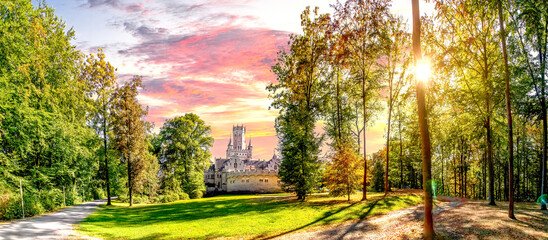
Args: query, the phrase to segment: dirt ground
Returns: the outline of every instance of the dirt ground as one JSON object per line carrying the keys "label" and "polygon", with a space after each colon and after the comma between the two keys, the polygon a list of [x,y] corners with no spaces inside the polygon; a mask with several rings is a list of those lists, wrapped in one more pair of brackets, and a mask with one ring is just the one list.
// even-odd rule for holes
{"label": "dirt ground", "polygon": [[[497,206],[489,206],[486,201],[474,201],[465,199],[445,197],[439,197],[434,208],[434,226],[438,239],[548,239],[548,211],[539,211],[540,207],[533,203],[516,203],[515,210],[516,221],[508,218],[507,202],[497,202]],[[337,225],[331,225],[280,236],[276,239],[420,239],[422,235],[423,205],[394,211],[381,215],[357,221],[349,222]]]}

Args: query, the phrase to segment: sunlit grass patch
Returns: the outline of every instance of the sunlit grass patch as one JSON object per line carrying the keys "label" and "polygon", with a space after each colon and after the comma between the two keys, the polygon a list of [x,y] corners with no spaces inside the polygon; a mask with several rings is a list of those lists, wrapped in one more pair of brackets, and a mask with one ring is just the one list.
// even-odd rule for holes
{"label": "sunlit grass patch", "polygon": [[350,202],[346,201],[346,197],[335,198],[324,194],[312,195],[307,202],[297,201],[294,196],[287,194],[237,195],[226,195],[208,198],[179,201],[165,204],[137,205],[131,208],[124,204],[116,203],[112,206],[101,206],[99,210],[78,225],[78,230],[85,234],[112,239],[154,239],[158,238],[169,239],[189,238],[200,239],[231,236],[236,237],[245,237],[270,236],[286,232],[298,230],[313,226],[323,225],[364,218],[373,215],[418,204],[422,201],[422,197],[415,195],[409,195],[395,196],[383,198],[383,193],[377,194],[368,194],[370,201],[360,202],[361,194],[353,195]]}

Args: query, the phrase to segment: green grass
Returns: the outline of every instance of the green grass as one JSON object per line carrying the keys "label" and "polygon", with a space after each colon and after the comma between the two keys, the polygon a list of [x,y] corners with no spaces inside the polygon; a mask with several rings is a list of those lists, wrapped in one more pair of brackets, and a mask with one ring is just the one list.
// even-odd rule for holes
{"label": "green grass", "polygon": [[199,199],[179,201],[165,204],[141,205],[130,207],[124,204],[116,204],[112,206],[103,206],[78,225],[78,232],[92,236],[98,236],[110,239],[178,239],[182,238],[201,239],[231,236],[241,238],[249,238],[273,236],[290,232],[313,226],[324,225],[358,219],[422,203],[422,197],[415,195],[406,195],[383,198],[381,193],[367,194],[370,200],[365,202],[356,201],[361,197],[355,194],[349,203],[344,197],[336,198],[325,195],[312,195],[307,202],[297,201],[289,194],[239,195],[228,195]]}

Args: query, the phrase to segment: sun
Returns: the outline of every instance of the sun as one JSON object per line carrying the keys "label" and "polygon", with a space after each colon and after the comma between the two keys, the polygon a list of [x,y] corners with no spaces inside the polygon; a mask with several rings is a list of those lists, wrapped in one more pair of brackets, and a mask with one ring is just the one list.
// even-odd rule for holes
{"label": "sun", "polygon": [[422,83],[427,83],[431,77],[431,68],[429,59],[425,58],[423,58],[417,62],[416,67],[416,77],[417,81],[424,82]]}

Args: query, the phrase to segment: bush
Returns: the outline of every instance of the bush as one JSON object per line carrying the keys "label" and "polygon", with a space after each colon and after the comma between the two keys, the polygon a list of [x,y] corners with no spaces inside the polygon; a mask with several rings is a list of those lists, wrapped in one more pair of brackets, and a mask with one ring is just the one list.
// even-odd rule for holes
{"label": "bush", "polygon": [[24,195],[24,207],[25,217],[39,215],[45,212],[45,208],[42,205],[39,198],[37,198],[34,194],[30,193],[26,194],[28,195]]}
{"label": "bush", "polygon": [[118,200],[121,202],[127,203],[129,201],[129,197],[127,195],[123,194],[123,195],[118,196]]}
{"label": "bush", "polygon": [[170,193],[170,194],[165,196],[165,201],[167,202],[171,202],[178,201],[179,199],[179,195],[175,193]]}
{"label": "bush", "polygon": [[14,194],[10,193],[5,193],[1,195],[0,196],[0,219],[6,219],[4,220],[11,219],[19,218],[22,216],[21,205],[20,197]]}
{"label": "bush", "polygon": [[92,190],[93,198],[94,199],[103,199],[107,197],[106,194],[102,188],[95,188]]}
{"label": "bush", "polygon": [[179,195],[179,200],[187,200],[189,199],[189,195],[188,194],[184,192],[181,192],[177,195]]}
{"label": "bush", "polygon": [[62,190],[56,189],[51,189],[48,191],[49,190],[44,190],[39,192],[40,197],[39,200],[45,211],[52,211],[62,206],[63,204],[63,194]]}
{"label": "bush", "polygon": [[133,196],[133,203],[135,204],[144,203],[146,198],[143,198],[139,196]]}
{"label": "bush", "polygon": [[71,189],[70,191],[66,191],[66,205],[69,206],[76,204],[76,202],[80,201],[80,196],[78,196],[77,192]]}
{"label": "bush", "polygon": [[172,193],[167,193],[164,195],[160,195],[155,198],[155,202],[163,203],[167,203],[177,201],[179,200],[179,194],[171,192]]}
{"label": "bush", "polygon": [[193,199],[201,198],[203,195],[204,194],[202,190],[195,189],[197,190],[193,190],[190,196]]}

